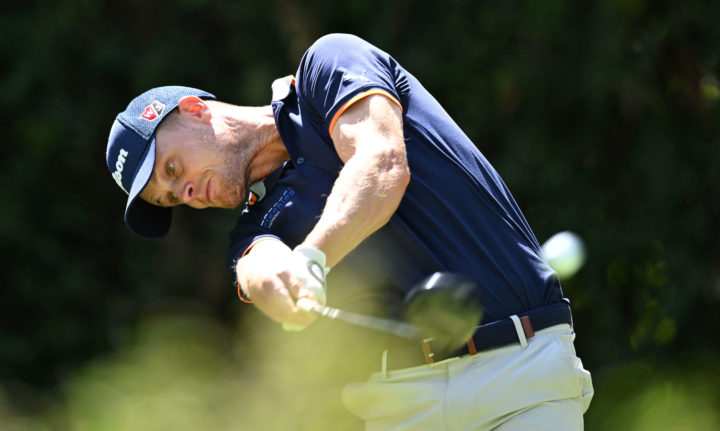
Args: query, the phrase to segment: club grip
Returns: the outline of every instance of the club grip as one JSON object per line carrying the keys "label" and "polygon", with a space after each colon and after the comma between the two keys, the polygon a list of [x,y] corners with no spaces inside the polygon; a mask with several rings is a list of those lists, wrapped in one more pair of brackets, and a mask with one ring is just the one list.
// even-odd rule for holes
{"label": "club grip", "polygon": [[318,312],[321,307],[317,302],[308,298],[300,298],[296,303],[296,307],[301,310],[305,312]]}

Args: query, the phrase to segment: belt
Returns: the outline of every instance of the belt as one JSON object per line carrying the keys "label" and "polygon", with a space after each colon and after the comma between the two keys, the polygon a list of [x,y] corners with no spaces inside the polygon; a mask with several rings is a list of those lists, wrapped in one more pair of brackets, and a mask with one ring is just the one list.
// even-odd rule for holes
{"label": "belt", "polygon": [[440,361],[453,357],[469,354],[473,355],[479,352],[507,345],[521,342],[516,324],[518,320],[526,339],[532,338],[537,331],[556,325],[565,323],[572,326],[572,317],[569,305],[565,301],[527,311],[517,316],[513,316],[478,326],[476,330],[465,346],[453,352],[444,353],[440,352],[432,352],[432,340],[419,344],[406,345],[387,349],[385,358],[387,369],[399,369],[412,367]]}

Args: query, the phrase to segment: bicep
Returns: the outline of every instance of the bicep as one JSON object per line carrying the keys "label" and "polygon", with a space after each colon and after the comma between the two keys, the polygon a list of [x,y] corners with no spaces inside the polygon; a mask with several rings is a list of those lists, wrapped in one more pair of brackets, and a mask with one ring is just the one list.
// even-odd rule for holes
{"label": "bicep", "polygon": [[379,153],[388,152],[400,155],[404,158],[405,152],[402,121],[402,110],[395,100],[381,93],[369,95],[355,102],[350,106],[337,118],[331,131],[331,136],[336,150],[341,160],[345,163],[358,152]]}

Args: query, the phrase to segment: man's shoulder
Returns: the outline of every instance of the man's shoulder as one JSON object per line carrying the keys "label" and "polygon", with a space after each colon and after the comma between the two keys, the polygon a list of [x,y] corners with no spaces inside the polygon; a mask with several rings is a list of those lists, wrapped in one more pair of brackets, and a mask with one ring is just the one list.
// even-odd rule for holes
{"label": "man's shoulder", "polygon": [[358,58],[366,57],[379,50],[374,45],[355,35],[342,33],[332,33],[321,37],[314,42],[305,53],[303,63],[307,66],[335,65],[347,62],[357,61]]}
{"label": "man's shoulder", "polygon": [[363,45],[369,45],[368,42],[353,34],[341,33],[331,33],[323,36],[318,39],[312,44],[308,50],[308,52],[322,52],[328,50],[346,49],[356,47]]}
{"label": "man's shoulder", "polygon": [[323,36],[316,40],[306,51],[296,73],[296,84],[300,94],[323,94],[328,92],[327,85],[332,82],[337,70],[348,64],[358,63],[355,57],[366,51],[369,44],[358,37],[350,34],[338,33],[331,33]]}

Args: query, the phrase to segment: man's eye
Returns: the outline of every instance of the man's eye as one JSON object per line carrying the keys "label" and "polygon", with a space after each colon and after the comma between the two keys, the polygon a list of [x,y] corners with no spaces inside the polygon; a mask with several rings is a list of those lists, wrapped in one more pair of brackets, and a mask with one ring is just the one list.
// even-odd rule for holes
{"label": "man's eye", "polygon": [[175,173],[175,167],[173,162],[169,162],[168,165],[167,169],[169,174],[171,174],[171,175]]}

